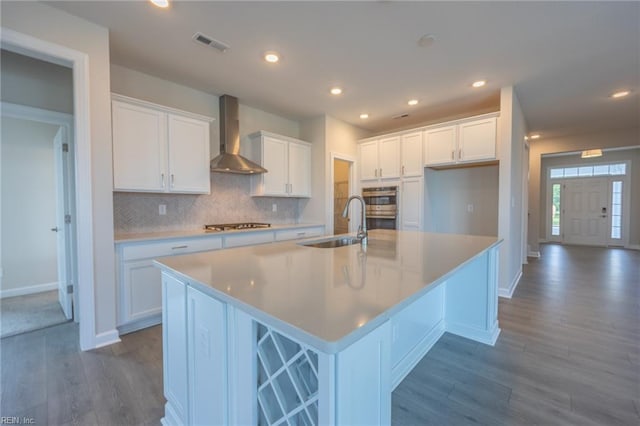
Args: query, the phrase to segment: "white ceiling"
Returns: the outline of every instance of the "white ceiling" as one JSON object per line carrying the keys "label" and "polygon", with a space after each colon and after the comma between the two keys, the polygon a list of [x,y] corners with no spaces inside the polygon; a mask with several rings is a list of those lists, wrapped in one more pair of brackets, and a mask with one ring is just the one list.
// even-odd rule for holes
{"label": "white ceiling", "polygon": [[[76,1],[47,3],[110,29],[111,62],[217,95],[226,94],[237,96],[242,103],[297,119],[327,114],[376,133],[466,113],[497,109],[500,87],[514,85],[530,130],[548,137],[610,129],[638,127],[640,110],[640,2],[335,2],[313,1],[289,2],[174,2],[168,10],[159,9],[144,1]],[[232,46],[225,54],[197,44],[190,39],[197,30]],[[277,50],[282,56],[281,62],[272,66],[261,59],[266,50]],[[417,41],[423,34],[433,34],[437,39],[431,47],[419,47]],[[631,89],[632,95],[617,101],[608,97],[614,90]],[[331,96],[327,90],[336,83],[345,89],[340,97]],[[483,89],[472,89],[469,84],[483,78],[489,82]],[[421,100],[419,106],[409,107],[406,103],[411,97]],[[411,117],[399,120],[390,117],[407,112]],[[371,114],[367,121],[359,119],[361,111]]]}

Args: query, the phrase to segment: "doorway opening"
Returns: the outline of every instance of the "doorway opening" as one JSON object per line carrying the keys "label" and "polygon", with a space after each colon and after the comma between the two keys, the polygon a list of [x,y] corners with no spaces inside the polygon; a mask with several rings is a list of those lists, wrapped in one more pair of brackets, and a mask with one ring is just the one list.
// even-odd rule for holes
{"label": "doorway opening", "polygon": [[342,213],[347,201],[350,196],[356,194],[357,189],[354,184],[354,169],[355,159],[337,154],[331,154],[331,174],[332,178],[331,193],[331,216],[328,222],[328,229],[332,229],[334,235],[347,233],[353,231],[350,219],[350,217],[359,217],[359,208],[356,203],[350,206],[348,218],[343,218]]}
{"label": "doorway opening", "polygon": [[[22,100],[16,91],[3,89],[18,84],[24,70],[42,64],[42,69],[28,73],[30,77],[47,74],[53,66],[52,76],[66,74],[68,92],[66,96],[73,112],[72,70],[3,50],[3,79],[2,125],[0,166],[1,196],[0,255],[2,270],[0,277],[0,337],[6,337],[58,324],[74,319],[78,322],[80,317],[74,314],[77,278],[75,236],[75,208],[73,115],[66,113],[4,101],[21,101],[25,104],[43,102],[42,106],[52,106],[36,96]],[[40,81],[33,84],[54,84],[59,91],[62,84],[53,77],[53,81],[46,83]]]}

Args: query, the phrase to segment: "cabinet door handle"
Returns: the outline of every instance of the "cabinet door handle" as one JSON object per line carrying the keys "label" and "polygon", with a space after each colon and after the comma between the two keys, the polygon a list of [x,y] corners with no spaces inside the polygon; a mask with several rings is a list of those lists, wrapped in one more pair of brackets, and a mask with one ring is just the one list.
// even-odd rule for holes
{"label": "cabinet door handle", "polygon": [[293,188],[292,184],[289,184],[289,192],[290,194],[293,193]]}
{"label": "cabinet door handle", "polygon": [[378,177],[378,169],[376,169],[378,168],[374,169],[374,176],[377,177]]}
{"label": "cabinet door handle", "polygon": [[161,175],[161,180],[162,188],[166,187],[165,186],[165,175],[163,172]]}
{"label": "cabinet door handle", "polygon": [[288,185],[289,184],[285,183],[285,188],[284,190],[285,194],[288,193]]}
{"label": "cabinet door handle", "polygon": [[456,151],[452,150],[451,153],[451,160],[454,160],[454,154],[455,156],[454,152]]}
{"label": "cabinet door handle", "polygon": [[172,250],[183,249],[188,248],[188,245],[182,245],[180,246],[175,246],[171,248]]}
{"label": "cabinet door handle", "polygon": [[383,176],[382,169],[383,168],[378,169],[380,170],[380,177],[382,177]]}
{"label": "cabinet door handle", "polygon": [[401,174],[404,175],[405,173],[405,167],[403,164]]}
{"label": "cabinet door handle", "polygon": [[299,236],[303,236],[307,233],[305,232],[297,232],[297,235]]}
{"label": "cabinet door handle", "polygon": [[171,174],[170,176],[171,182],[170,184],[173,189],[174,185],[174,174]]}
{"label": "cabinet door handle", "polygon": [[463,157],[462,156],[463,152],[462,149],[459,149],[459,158],[461,161]]}

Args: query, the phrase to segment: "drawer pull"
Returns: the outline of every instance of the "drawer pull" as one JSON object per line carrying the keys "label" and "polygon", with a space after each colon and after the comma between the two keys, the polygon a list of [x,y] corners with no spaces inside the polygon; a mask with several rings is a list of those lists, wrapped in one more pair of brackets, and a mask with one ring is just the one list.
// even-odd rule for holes
{"label": "drawer pull", "polygon": [[170,249],[174,250],[179,249],[183,249],[188,248],[188,245],[183,245],[179,246],[175,246]]}
{"label": "drawer pull", "polygon": [[306,234],[306,232],[297,232],[297,235],[302,236]]}

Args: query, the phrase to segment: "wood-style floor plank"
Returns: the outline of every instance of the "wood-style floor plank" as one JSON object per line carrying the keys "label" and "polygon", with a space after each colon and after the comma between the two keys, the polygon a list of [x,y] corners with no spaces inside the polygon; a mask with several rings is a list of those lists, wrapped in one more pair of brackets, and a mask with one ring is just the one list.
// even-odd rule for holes
{"label": "wood-style floor plank", "polygon": [[[495,346],[488,346],[446,333],[392,394],[392,423],[399,426],[428,425],[635,425],[640,423],[640,252],[627,250],[547,245],[542,247],[542,257],[525,266],[522,279],[512,299],[499,299],[499,319],[502,332]],[[57,326],[0,340],[0,415],[33,418],[38,425],[159,425],[164,412],[161,327],[154,327],[124,336],[120,343],[89,352],[79,352],[78,329],[72,322]]]}

